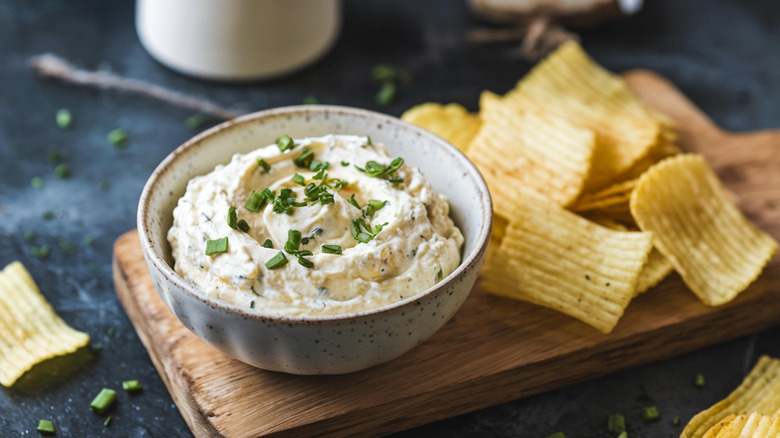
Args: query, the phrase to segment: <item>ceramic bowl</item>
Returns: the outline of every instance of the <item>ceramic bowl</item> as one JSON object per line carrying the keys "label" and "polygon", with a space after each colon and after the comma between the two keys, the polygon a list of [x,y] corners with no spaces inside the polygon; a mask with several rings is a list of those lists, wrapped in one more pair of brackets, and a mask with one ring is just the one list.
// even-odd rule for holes
{"label": "ceramic bowl", "polygon": [[[155,170],[145,185],[140,199],[137,218],[142,248],[155,286],[162,299],[183,324],[208,344],[230,356],[259,368],[297,374],[339,374],[361,370],[393,359],[427,339],[451,318],[468,296],[483,262],[492,226],[492,208],[488,190],[480,174],[464,155],[438,136],[396,118],[364,110],[336,106],[310,105],[280,108],[250,114],[219,125],[193,138],[172,152]],[[166,235],[172,223],[172,212],[191,178],[208,173],[218,164],[229,162],[234,153],[245,153],[272,143],[281,135],[288,134],[294,138],[329,134],[369,135],[375,142],[382,142],[392,155],[404,157],[406,163],[419,168],[430,181],[435,191],[449,197],[452,218],[465,237],[461,263],[456,270],[433,287],[414,296],[380,308],[354,313],[331,316],[262,316],[214,299],[174,272],[171,251]]]}

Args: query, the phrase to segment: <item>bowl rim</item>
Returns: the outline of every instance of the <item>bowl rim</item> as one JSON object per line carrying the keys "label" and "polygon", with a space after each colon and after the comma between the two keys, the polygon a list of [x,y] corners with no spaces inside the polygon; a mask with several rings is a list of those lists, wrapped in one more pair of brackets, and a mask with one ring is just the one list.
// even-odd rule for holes
{"label": "bowl rim", "polygon": [[[474,164],[459,150],[439,136],[420,127],[392,116],[364,109],[337,105],[295,105],[274,108],[246,114],[219,124],[194,136],[168,154],[154,170],[144,185],[139,201],[136,220],[143,253],[149,265],[158,271],[169,281],[192,297],[201,301],[215,309],[219,309],[231,314],[261,321],[276,321],[282,323],[304,323],[351,320],[360,317],[379,314],[420,300],[447,286],[469,269],[482,255],[486,250],[489,242],[493,224],[492,201],[486,183]],[[193,284],[182,277],[166,262],[162,255],[162,249],[157,247],[151,238],[148,229],[149,204],[156,185],[162,177],[187,152],[203,144],[205,140],[250,123],[258,119],[289,116],[297,116],[314,113],[330,113],[330,117],[346,114],[384,123],[392,124],[416,133],[461,163],[476,183],[481,211],[481,221],[474,247],[453,272],[433,286],[405,299],[376,308],[349,313],[330,315],[270,315],[245,311],[242,307],[219,301],[207,295]]]}

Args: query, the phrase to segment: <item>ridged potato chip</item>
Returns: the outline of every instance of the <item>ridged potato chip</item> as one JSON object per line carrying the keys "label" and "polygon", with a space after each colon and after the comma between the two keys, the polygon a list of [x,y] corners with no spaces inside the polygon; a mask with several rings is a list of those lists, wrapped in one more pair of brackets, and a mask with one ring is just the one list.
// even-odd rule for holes
{"label": "ridged potato chip", "polygon": [[633,179],[614,184],[606,188],[596,192],[583,194],[569,209],[576,212],[581,212],[597,210],[619,211],[629,211],[628,203],[630,199],[631,193],[636,185],[637,179]]}
{"label": "ridged potato chip", "polygon": [[762,356],[748,375],[739,386],[725,399],[717,403],[710,408],[694,416],[686,426],[679,438],[703,438],[708,431],[722,421],[733,415],[756,412],[762,415],[775,416],[780,415],[780,360],[771,358],[767,356]]}
{"label": "ridged potato chip", "polygon": [[732,415],[722,421],[705,433],[703,438],[780,438],[780,416],[769,416],[760,414],[755,412],[751,414]]}
{"label": "ridged potato chip", "polygon": [[665,159],[648,170],[640,179],[632,194],[630,202],[631,212],[641,230],[654,232],[656,246],[671,262],[686,284],[705,304],[713,306],[723,304],[732,300],[759,276],[764,267],[777,250],[777,243],[772,237],[758,229],[746,219],[701,155],[685,154]]}
{"label": "ridged potato chip", "polygon": [[639,276],[652,246],[652,233],[628,232],[612,230],[593,223],[548,201],[528,197],[521,202],[513,213],[500,246],[492,251],[483,271],[481,287],[488,293],[527,301],[559,311],[581,320],[605,333],[611,333],[633,296]]}
{"label": "ridged potato chip", "polygon": [[623,79],[607,71],[594,62],[576,42],[571,41],[564,44],[539,64],[507,94],[506,99],[517,103],[522,107],[533,104],[558,115],[574,124],[594,131],[596,135],[596,144],[591,172],[586,183],[586,191],[594,191],[607,186],[618,176],[629,170],[657,144],[670,139],[663,128],[669,125],[668,119],[662,119],[649,109],[632,93]]}
{"label": "ridged potato chip", "polygon": [[480,129],[481,121],[478,115],[469,113],[465,108],[457,104],[423,103],[412,108],[403,113],[401,117],[404,120],[422,127],[440,136],[454,145],[461,151],[465,152],[473,138]]}
{"label": "ridged potato chip", "polygon": [[47,359],[73,352],[89,343],[89,336],[70,327],[57,315],[41,293],[29,274],[21,263],[13,262],[0,271],[0,384],[7,387],[12,385],[27,371],[35,365]]}
{"label": "ridged potato chip", "polygon": [[652,251],[648,254],[648,259],[640,274],[636,288],[636,295],[642,294],[659,283],[669,275],[673,270],[673,264],[654,247]]}
{"label": "ridged potato chip", "polygon": [[594,134],[589,130],[578,128],[558,116],[534,109],[520,107],[486,91],[481,98],[481,116],[484,124],[469,147],[467,154],[483,174],[493,197],[493,203],[497,213],[507,218],[516,204],[514,191],[526,189],[534,190],[557,204],[567,205],[578,198],[590,169],[594,145]]}

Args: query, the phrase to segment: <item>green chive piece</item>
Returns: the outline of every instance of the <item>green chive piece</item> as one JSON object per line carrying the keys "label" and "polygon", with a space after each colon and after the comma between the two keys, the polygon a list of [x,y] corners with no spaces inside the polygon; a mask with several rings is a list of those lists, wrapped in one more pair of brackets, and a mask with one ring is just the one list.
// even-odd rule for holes
{"label": "green chive piece", "polygon": [[267,173],[271,170],[271,166],[262,158],[257,158],[258,167],[263,169],[263,173]]}
{"label": "green chive piece", "polygon": [[656,406],[654,406],[644,407],[642,416],[643,420],[647,422],[656,420],[661,417],[660,416],[659,412]]}
{"label": "green chive piece", "polygon": [[63,249],[66,253],[71,254],[75,253],[77,251],[78,247],[70,242],[63,238],[59,238],[58,241],[59,246]]}
{"label": "green chive piece", "polygon": [[250,304],[250,308],[253,309],[255,308],[255,301],[253,300],[251,300]]}
{"label": "green chive piece", "polygon": [[250,227],[247,222],[243,219],[239,220],[238,219],[237,225],[238,229],[242,231],[243,232],[248,233],[250,229]]}
{"label": "green chive piece", "polygon": [[45,434],[53,434],[55,431],[55,429],[52,421],[47,419],[40,419],[37,427],[37,431],[38,431]]}
{"label": "green chive piece", "polygon": [[246,201],[245,206],[246,209],[253,212],[259,212],[262,207],[266,204],[269,199],[267,199],[267,195],[265,193],[267,187],[264,191],[259,193],[255,191],[252,192],[248,200]]}
{"label": "green chive piece", "polygon": [[391,104],[395,100],[396,94],[396,85],[391,82],[384,82],[380,89],[377,93],[375,98],[378,105],[383,106],[387,106]]}
{"label": "green chive piece", "polygon": [[142,389],[142,387],[141,383],[137,380],[128,380],[130,381],[126,381],[122,382],[122,387],[125,391],[129,392],[133,392],[138,391]]}
{"label": "green chive piece", "polygon": [[208,240],[206,245],[205,254],[209,256],[228,252],[228,237],[224,237],[219,239],[213,240]]}
{"label": "green chive piece", "polygon": [[694,386],[698,387],[702,387],[705,386],[705,378],[703,374],[701,373],[700,373],[696,375],[694,382]]}
{"label": "green chive piece", "polygon": [[29,241],[28,242],[34,239],[35,237],[35,233],[29,230],[25,230],[23,236],[25,241]]}
{"label": "green chive piece", "polygon": [[284,136],[280,137],[276,140],[276,143],[282,153],[289,149],[293,149],[295,146],[293,139],[288,135],[282,135]]}
{"label": "green chive piece", "polygon": [[672,420],[673,427],[674,426],[679,426],[680,424],[680,417],[678,416],[674,416]]}
{"label": "green chive piece", "polygon": [[58,126],[62,129],[69,129],[72,125],[73,119],[71,114],[68,109],[63,108],[58,110],[56,114],[56,122]]}
{"label": "green chive piece", "polygon": [[107,138],[110,143],[117,147],[124,147],[128,139],[128,135],[124,130],[120,129],[113,129],[107,136]]}
{"label": "green chive piece", "polygon": [[615,434],[619,434],[625,431],[625,420],[623,416],[619,414],[613,414],[608,417],[607,427],[609,432]]}
{"label": "green chive piece", "polygon": [[288,231],[288,239],[285,245],[285,251],[290,254],[296,254],[299,250],[302,238],[302,234],[300,231],[292,229]]}
{"label": "green chive piece", "polygon": [[562,432],[557,432],[553,434],[545,438],[566,438],[565,434]]}
{"label": "green chive piece", "polygon": [[342,254],[342,247],[338,245],[333,245],[325,244],[321,246],[321,248],[323,253],[334,254]]}
{"label": "green chive piece", "polygon": [[627,430],[626,432],[624,429],[624,431],[620,433],[617,437],[618,438],[628,438]]}
{"label": "green chive piece", "polygon": [[283,252],[279,251],[276,255],[266,262],[265,265],[268,269],[276,269],[286,265],[288,261]]}
{"label": "green chive piece", "polygon": [[87,235],[83,238],[82,243],[86,246],[91,246],[95,239],[95,237],[90,235]]}
{"label": "green chive piece", "polygon": [[112,421],[113,415],[109,415],[103,423],[104,427],[108,427]]}
{"label": "green chive piece", "polygon": [[106,331],[107,335],[112,337],[116,330],[114,327],[108,327]]}
{"label": "green chive piece", "polygon": [[48,153],[48,160],[52,163],[56,164],[61,163],[63,159],[59,152],[55,149],[51,149]]}
{"label": "green chive piece", "polygon": [[42,188],[45,186],[45,181],[40,177],[36,176],[31,179],[31,185],[32,187],[37,189]]}
{"label": "green chive piece", "polygon": [[436,275],[436,282],[437,282],[441,281],[443,277],[443,272],[440,268]]}
{"label": "green chive piece", "polygon": [[308,169],[312,162],[314,158],[314,151],[304,148],[299,156],[293,160],[294,164],[298,167]]}
{"label": "green chive piece", "polygon": [[317,98],[313,96],[305,96],[302,102],[305,105],[317,105],[319,102]]}
{"label": "green chive piece", "polygon": [[67,164],[63,163],[60,163],[54,170],[54,175],[58,178],[63,179],[69,176],[70,174],[70,170]]}
{"label": "green chive piece", "polygon": [[90,404],[90,409],[98,413],[102,413],[106,411],[114,401],[116,397],[116,393],[113,389],[103,388],[92,401]]}
{"label": "green chive piece", "polygon": [[346,161],[342,161],[341,164],[342,166],[346,167],[350,165],[350,163]]}
{"label": "green chive piece", "polygon": [[40,259],[45,259],[49,256],[50,252],[50,247],[47,245],[43,245],[39,247],[33,246],[30,247],[30,253],[34,256]]}
{"label": "green chive piece", "polygon": [[361,210],[361,208],[359,204],[356,200],[354,196],[356,195],[352,194],[350,198],[347,200],[348,202],[359,210]]}
{"label": "green chive piece", "polygon": [[292,180],[294,182],[302,186],[305,186],[305,180],[303,176],[297,173],[293,175]]}
{"label": "green chive piece", "polygon": [[372,141],[370,136],[366,136],[366,144],[368,145],[372,145]]}
{"label": "green chive piece", "polygon": [[230,206],[228,212],[227,219],[227,223],[229,227],[233,229],[237,229],[237,216],[236,209],[234,206]]}
{"label": "green chive piece", "polygon": [[187,128],[194,131],[200,128],[200,127],[204,121],[203,117],[199,115],[192,115],[194,116],[189,117],[185,120],[185,124]]}
{"label": "green chive piece", "polygon": [[397,76],[397,72],[394,68],[387,65],[377,65],[373,67],[372,74],[374,79],[379,82],[392,81],[396,80]]}
{"label": "green chive piece", "polygon": [[51,220],[55,218],[56,216],[54,212],[52,211],[47,211],[43,213],[42,218],[45,220]]}
{"label": "green chive piece", "polygon": [[270,239],[266,239],[263,244],[262,246],[266,248],[268,248],[273,249],[274,247],[273,243]]}
{"label": "green chive piece", "polygon": [[308,268],[312,268],[314,267],[314,263],[311,261],[307,259],[302,256],[299,256],[298,259],[299,264],[303,266]]}

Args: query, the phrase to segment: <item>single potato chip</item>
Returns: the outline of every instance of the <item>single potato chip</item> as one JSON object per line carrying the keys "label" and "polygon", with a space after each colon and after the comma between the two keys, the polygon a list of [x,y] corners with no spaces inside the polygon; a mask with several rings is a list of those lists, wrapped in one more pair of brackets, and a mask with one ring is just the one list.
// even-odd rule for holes
{"label": "single potato chip", "polygon": [[527,301],[559,311],[581,320],[605,333],[611,332],[634,295],[639,275],[652,247],[652,233],[615,231],[593,223],[548,201],[528,197],[518,204],[499,247],[494,248],[483,269],[482,288],[488,293]]}
{"label": "single potato chip", "polygon": [[577,126],[588,128],[596,133],[596,144],[591,172],[586,183],[586,191],[595,191],[607,186],[641,159],[658,143],[670,140],[663,127],[671,128],[667,118],[661,118],[642,103],[630,90],[623,79],[607,71],[594,62],[576,42],[571,41],[564,44],[539,64],[507,94],[506,99],[517,103],[522,107],[534,105],[564,118]]}
{"label": "single potato chip", "polygon": [[591,131],[575,127],[560,117],[533,109],[524,109],[510,103],[491,93],[482,94],[481,102],[483,126],[470,145],[467,154],[482,173],[493,197],[493,203],[496,213],[508,219],[516,204],[515,193],[520,190],[533,190],[559,205],[568,205],[579,196],[590,169],[594,145],[594,137]]}
{"label": "single potato chip", "polygon": [[756,412],[762,415],[775,416],[780,415],[780,360],[771,358],[767,356],[762,356],[748,375],[739,386],[725,399],[717,403],[708,409],[694,416],[686,426],[679,438],[703,438],[708,431],[719,423],[733,415],[737,415],[748,412]]}
{"label": "single potato chip", "polygon": [[656,246],[663,255],[669,259],[686,284],[705,304],[713,306],[723,304],[732,300],[759,276],[764,267],[777,250],[777,243],[772,237],[758,229],[746,219],[701,155],[684,154],[666,159],[649,169],[640,179],[632,194],[630,205],[631,212],[640,228],[654,233]]}
{"label": "single potato chip", "polygon": [[620,211],[630,211],[628,206],[631,194],[636,184],[637,179],[633,179],[614,184],[597,192],[583,194],[569,209],[576,212],[581,212],[597,210]]}
{"label": "single potato chip", "polygon": [[673,270],[673,264],[654,247],[652,251],[648,254],[648,259],[640,274],[637,284],[635,294],[638,295],[643,293],[655,286],[668,276]]}
{"label": "single potato chip", "polygon": [[41,293],[29,274],[20,262],[13,262],[0,271],[0,384],[7,387],[12,385],[27,371],[35,365],[47,359],[73,352],[89,343],[89,336],[70,327],[57,315]]}
{"label": "single potato chip", "polygon": [[401,117],[404,120],[422,127],[440,136],[465,153],[469,144],[480,129],[481,123],[479,116],[468,112],[465,108],[457,104],[450,104],[444,105],[436,103],[423,103],[412,108],[403,113]]}
{"label": "single potato chip", "polygon": [[751,414],[731,415],[716,425],[704,434],[703,438],[780,438],[780,416],[769,416],[754,412]]}

